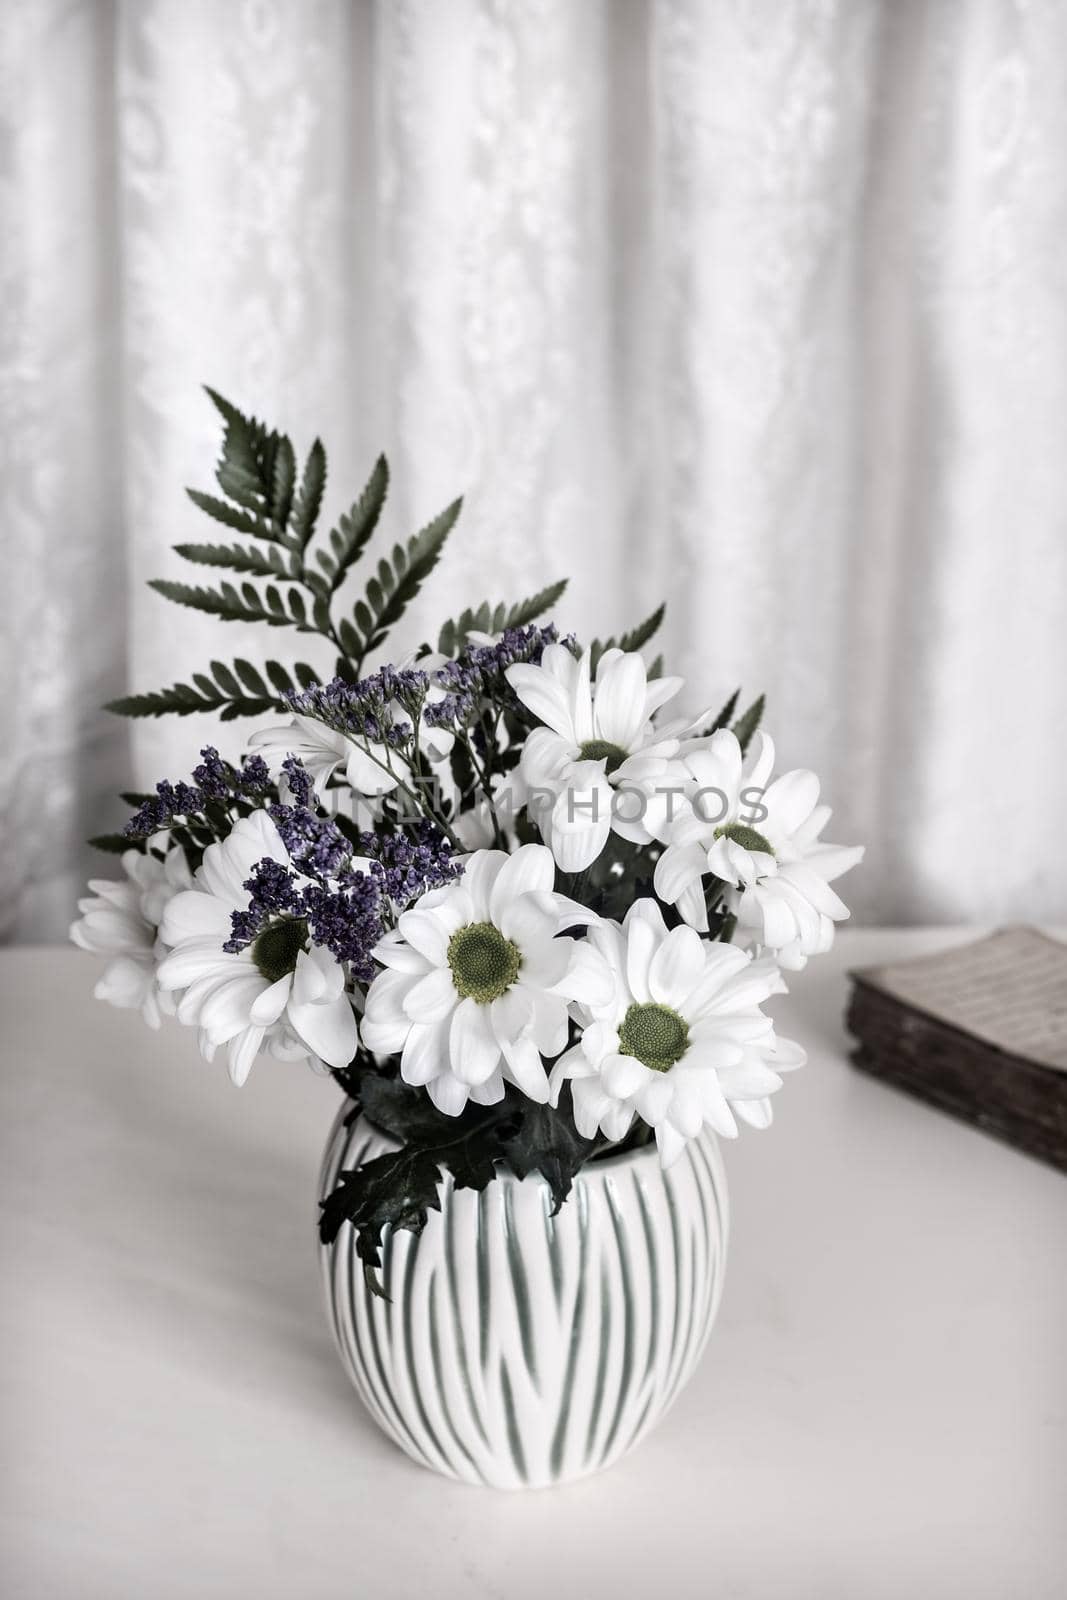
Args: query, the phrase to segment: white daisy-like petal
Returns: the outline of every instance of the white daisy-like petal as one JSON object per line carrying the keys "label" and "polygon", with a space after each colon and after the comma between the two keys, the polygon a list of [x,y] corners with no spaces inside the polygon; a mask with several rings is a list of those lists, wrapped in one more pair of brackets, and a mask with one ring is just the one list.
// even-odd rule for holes
{"label": "white daisy-like petal", "polygon": [[402,1046],[401,1075],[406,1082],[413,1086],[424,1086],[444,1070],[447,1057],[450,1017],[446,1022],[414,1025],[409,1030]]}
{"label": "white daisy-like petal", "polygon": [[269,859],[291,871],[293,865],[273,820],[260,810],[237,820],[228,836],[207,848],[192,888],[175,895],[166,906],[160,928],[161,944],[171,947],[160,962],[158,980],[161,990],[184,990],[175,1010],[180,1022],[197,1026],[206,1055],[226,1043],[233,1082],[243,1083],[260,1048],[294,1059],[302,1047],[304,1058],[315,1065],[347,1066],[356,1050],[357,1028],[341,965],[330,951],[320,947],[306,948],[307,928],[303,920],[274,918],[248,947],[234,951],[224,948],[232,934],[234,914],[248,910],[250,895],[244,885],[260,862]]}
{"label": "white daisy-like petal", "polygon": [[778,953],[783,966],[801,967],[808,955],[824,952],[832,943],[834,923],[848,916],[847,906],[827,885],[862,859],[862,848],[824,845],[818,836],[830,817],[829,808],[819,803],[819,783],[814,773],[800,768],[771,781],[774,745],[760,730],[744,756],[734,732],[722,728],[706,739],[689,740],[680,756],[687,776],[681,805],[650,805],[646,821],[653,835],[666,846],[654,869],[656,894],[677,908],[687,924],[702,932],[708,927],[704,884],[727,885],[723,908],[736,917],[741,938]]}
{"label": "white daisy-like petal", "polygon": [[80,916],[70,927],[70,938],[80,948],[107,959],[107,964],[94,989],[96,996],[119,1008],[139,1010],[146,1023],[157,1030],[164,1010],[174,1011],[173,1002],[159,983],[158,926],[168,907],[192,880],[183,852],[165,840],[161,848],[168,852],[161,858],[154,844],[143,853],[132,848],[121,857],[125,880],[89,880],[90,895],[78,901]]}
{"label": "white daisy-like petal", "polygon": [[510,906],[529,894],[551,892],[555,874],[551,855],[541,847],[531,844],[522,847],[510,856],[499,866],[490,892],[487,909],[489,919],[500,926]]}
{"label": "white daisy-like petal", "polygon": [[288,1008],[288,1019],[295,1031],[327,1065],[338,1069],[348,1066],[354,1056],[358,1042],[356,1020],[345,988],[342,969],[333,954],[321,947],[313,947],[308,951],[301,951],[297,956]]}
{"label": "white daisy-like petal", "polygon": [[441,1113],[447,1116],[459,1116],[465,1108],[471,1093],[470,1086],[451,1073],[443,1072],[426,1082],[426,1091],[432,1102]]}
{"label": "white daisy-like petal", "polygon": [[649,965],[647,979],[650,999],[676,1008],[682,1005],[699,982],[705,970],[705,944],[694,930],[683,926],[671,930],[658,946]]}
{"label": "white daisy-like petal", "polygon": [[499,1065],[501,1054],[501,1046],[493,1034],[487,1009],[468,997],[461,1000],[452,1013],[449,1040],[449,1055],[451,1070],[460,1081],[469,1085],[485,1082]]}
{"label": "white daisy-like petal", "polygon": [[[680,751],[680,738],[666,736],[654,727],[652,716],[683,685],[680,679],[660,680],[650,685],[641,655],[613,648],[602,652],[594,684],[590,683],[588,653],[578,658],[559,644],[546,648],[540,665],[518,664],[506,670],[508,681],[526,707],[545,725],[527,738],[520,760],[519,776],[530,795],[530,809],[560,868],[573,874],[585,870],[602,852],[612,831],[638,844],[651,842],[643,816],[646,801],[667,778],[667,765]],[[658,764],[642,763],[640,758],[654,755]]]}
{"label": "white daisy-like petal", "polygon": [[[510,1081],[532,1100],[546,1101],[550,1089],[543,1057],[556,1057],[567,1048],[570,1004],[606,1003],[614,984],[601,956],[558,929],[561,924],[589,923],[594,914],[554,893],[555,868],[551,852],[543,845],[526,845],[511,855],[499,850],[476,851],[466,860],[462,879],[423,896],[379,947],[384,968],[369,986],[361,1029],[364,1046],[378,1053],[401,1054],[401,1072],[408,1081],[426,1083],[438,1108],[465,1107],[472,1088],[491,1097],[478,1103],[493,1103]],[[402,954],[409,935],[420,964]]]}
{"label": "white daisy-like petal", "polygon": [[429,959],[407,942],[398,931],[394,930],[385,934],[375,948],[376,959],[384,965],[399,972],[411,975],[425,975],[430,969]]}
{"label": "white daisy-like petal", "polygon": [[442,1021],[450,1016],[456,1005],[456,992],[451,972],[447,966],[432,968],[425,976],[417,978],[407,992],[403,1002],[404,1013],[414,1022],[427,1023]]}
{"label": "white daisy-like petal", "polygon": [[749,1121],[758,1121],[762,1112],[742,1113],[741,1106],[758,1106],[782,1085],[778,1070],[802,1063],[804,1053],[787,1041],[776,1039],[771,1021],[759,1010],[762,1001],[783,987],[775,962],[726,945],[701,938],[688,926],[668,930],[657,902],[647,899],[634,902],[622,926],[600,923],[589,932],[589,943],[615,976],[611,1001],[599,1010],[583,1004],[578,1014],[584,1025],[579,1044],[561,1056],[550,1076],[550,1095],[556,1104],[564,1082],[571,1082],[576,1127],[588,1138],[593,1127],[608,1138],[620,1137],[614,1130],[629,1127],[635,1114],[655,1130],[663,1165],[676,1161],[686,1143],[706,1126],[727,1137],[737,1136],[734,1108]]}
{"label": "white daisy-like petal", "polygon": [[236,1087],[241,1087],[246,1081],[252,1065],[264,1039],[265,1031],[262,1027],[247,1026],[232,1038],[228,1054],[228,1066],[231,1079]]}
{"label": "white daisy-like petal", "polygon": [[278,1020],[284,1011],[292,988],[292,976],[288,974],[263,991],[258,993],[249,1010],[250,1020],[258,1026],[266,1027]]}

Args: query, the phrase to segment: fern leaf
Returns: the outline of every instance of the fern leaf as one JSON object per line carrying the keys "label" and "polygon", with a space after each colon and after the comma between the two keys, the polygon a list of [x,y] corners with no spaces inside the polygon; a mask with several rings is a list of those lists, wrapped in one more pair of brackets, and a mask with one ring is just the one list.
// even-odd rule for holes
{"label": "fern leaf", "polygon": [[114,854],[123,854],[130,849],[138,849],[143,851],[146,846],[146,841],[128,838],[123,833],[94,836],[88,839],[87,843],[93,848],[103,852]]}
{"label": "fern leaf", "polygon": [[173,547],[178,554],[188,561],[201,565],[223,568],[245,574],[270,577],[287,576],[281,551],[274,547],[265,553],[253,546],[230,545],[180,544]]}
{"label": "fern leaf", "polygon": [[359,558],[373,534],[378,523],[388,490],[389,472],[386,459],[383,455],[378,457],[370,478],[359,497],[329,536],[332,553],[332,573],[330,577],[330,593],[335,592],[350,568]]}
{"label": "fern leaf", "polygon": [[733,693],[717,715],[708,732],[712,733],[728,726],[735,712],[741,689],[737,688]]}
{"label": "fern leaf", "polygon": [[[533,596],[514,605],[506,614],[503,626],[509,628],[525,626],[544,614],[557,604],[567,588],[569,580],[563,579],[547,587]],[[492,631],[499,631],[495,626]]]}
{"label": "fern leaf", "polygon": [[641,649],[655,634],[662,623],[665,613],[665,603],[661,603],[652,614],[636,627],[621,637],[619,641],[619,648],[626,652],[632,652]]}
{"label": "fern leaf", "polygon": [[296,467],[294,451],[290,440],[285,434],[278,437],[273,461],[271,484],[271,516],[279,535],[284,535],[289,521],[295,486]]}
{"label": "fern leaf", "polygon": [[188,585],[164,579],[149,580],[149,587],[174,602],[213,615],[227,621],[264,622],[271,626],[295,625],[294,619],[283,611],[266,604],[250,583],[242,584],[240,594],[233,585],[224,582],[216,589]]}
{"label": "fern leaf", "polygon": [[301,550],[306,546],[315,528],[321,505],[327,474],[327,462],[325,450],[320,440],[316,438],[311,447],[305,465],[300,487],[293,506],[290,527],[290,537],[294,545]]}
{"label": "fern leaf", "polygon": [[765,697],[762,693],[733,725],[733,731],[739,742],[742,752],[746,751],[761,722],[765,704]]}
{"label": "fern leaf", "polygon": [[357,668],[365,655],[380,645],[416,595],[439,559],[445,542],[460,513],[462,501],[457,499],[409,541],[392,565],[386,558],[379,565],[376,576],[368,581],[364,600],[357,603],[354,613],[356,625],[361,634],[361,650],[356,662]]}
{"label": "fern leaf", "polygon": [[617,648],[627,652],[639,650],[655,633],[661,624],[665,613],[665,603],[663,603],[645,620],[619,638],[611,637],[604,641],[594,640],[590,648],[590,672],[595,673],[600,660],[607,650]]}
{"label": "fern leaf", "polygon": [[236,531],[267,540],[273,540],[277,537],[271,525],[257,514],[192,488],[186,488],[186,494],[197,507],[215,520]]}

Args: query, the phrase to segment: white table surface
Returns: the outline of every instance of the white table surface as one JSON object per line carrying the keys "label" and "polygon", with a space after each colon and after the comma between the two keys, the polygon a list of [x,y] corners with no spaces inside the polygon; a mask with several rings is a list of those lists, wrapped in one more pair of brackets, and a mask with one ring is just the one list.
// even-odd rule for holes
{"label": "white table surface", "polygon": [[640,1449],[610,1472],[567,1489],[508,1495],[454,1485],[414,1466],[380,1434],[341,1374],[320,1305],[313,1228],[317,1160],[338,1100],[333,1084],[294,1067],[260,1061],[242,1092],[197,1057],[194,1035],[171,1024],[159,1035],[90,998],[97,965],[74,950],[9,951],[0,956],[3,1050],[0,1170],[4,1287],[0,1311],[3,1464],[0,1594],[31,1600],[266,1600],[610,1597],[1031,1600],[1067,1596],[1067,1183],[1054,1171],[856,1072],[845,1063],[846,967],[949,945],[964,934],[851,932],[776,1004],[780,1029],[806,1043],[811,1063],[780,1092],[775,1125],[726,1148],[734,1224],[723,1306],[702,1365],[675,1410]]}

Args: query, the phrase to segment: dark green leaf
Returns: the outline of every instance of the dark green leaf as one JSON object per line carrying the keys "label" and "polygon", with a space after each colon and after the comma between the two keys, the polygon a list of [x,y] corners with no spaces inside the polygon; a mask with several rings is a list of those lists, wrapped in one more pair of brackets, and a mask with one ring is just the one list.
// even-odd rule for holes
{"label": "dark green leaf", "polygon": [[285,695],[293,691],[295,687],[293,680],[288,671],[278,661],[268,660],[265,664],[265,670],[272,686],[281,695]]}
{"label": "dark green leaf", "polygon": [[128,838],[123,833],[94,836],[87,841],[91,847],[100,851],[113,854],[121,854],[133,847],[143,851],[147,841]]}
{"label": "dark green leaf", "polygon": [[274,456],[271,486],[271,509],[272,519],[279,534],[284,534],[288,523],[293,501],[296,470],[295,458],[291,442],[287,436],[283,435],[278,438],[277,446]]}
{"label": "dark green leaf", "polygon": [[261,716],[269,712],[285,708],[279,707],[279,702],[272,698],[261,698],[241,697],[225,703],[220,713],[220,720],[224,722],[232,721],[244,716]]}
{"label": "dark green leaf", "polygon": [[290,530],[291,541],[300,549],[306,547],[316,525],[327,475],[327,464],[325,450],[320,440],[316,438],[307,457],[301,482],[292,511]]}
{"label": "dark green leaf", "polygon": [[371,475],[361,494],[347,513],[340,518],[337,528],[331,531],[330,537],[335,567],[331,580],[331,593],[339,587],[349,569],[359,559],[378,523],[388,490],[389,472],[385,455],[378,458]]}
{"label": "dark green leaf", "polygon": [[158,716],[169,713],[185,715],[195,712],[215,709],[220,702],[218,698],[211,701],[186,685],[179,684],[156,692],[127,696],[107,703],[104,709],[114,714],[129,717]]}
{"label": "dark green leaf", "polygon": [[246,660],[237,657],[234,662],[234,668],[242,683],[253,695],[261,698],[269,696],[269,691],[262,677],[254,666]]}
{"label": "dark green leaf", "polygon": [[711,725],[708,733],[717,731],[727,726],[734,714],[739,698],[740,688],[737,688],[722,708]]}
{"label": "dark green leaf", "polygon": [[627,652],[639,650],[655,634],[662,622],[665,614],[665,603],[659,606],[649,617],[619,638],[611,637],[604,641],[594,640],[590,650],[590,673],[595,673],[600,659],[608,649],[617,648]]}
{"label": "dark green leaf", "polygon": [[379,646],[419,591],[426,578],[436,565],[445,542],[460,513],[462,501],[457,499],[408,542],[400,563],[392,565],[384,558],[379,565],[377,577],[369,579],[364,602],[357,602],[354,614],[362,635],[359,665],[366,654]]}
{"label": "dark green leaf", "polygon": [[640,649],[654,636],[662,623],[665,613],[665,603],[661,603],[651,615],[633,629],[623,635],[619,641],[619,648],[626,652],[632,652]]}
{"label": "dark green leaf", "polygon": [[504,1153],[509,1164],[521,1179],[534,1170],[539,1170],[548,1183],[553,1196],[553,1214],[557,1213],[569,1194],[575,1174],[588,1158],[596,1141],[578,1135],[574,1124],[569,1088],[565,1086],[557,1110],[548,1105],[529,1104],[525,1109],[518,1130],[504,1145]]}
{"label": "dark green leaf", "polygon": [[225,695],[233,697],[239,696],[242,692],[235,676],[222,662],[213,660],[210,664],[211,673]]}
{"label": "dark green leaf", "polygon": [[234,530],[269,540],[274,538],[275,534],[269,523],[255,512],[240,508],[225,501],[188,487],[186,492],[191,501],[200,509],[215,520]]}
{"label": "dark green leaf", "polygon": [[[484,1189],[493,1177],[497,1161],[501,1158],[500,1135],[509,1136],[513,1128],[510,1112],[503,1123],[499,1111],[477,1112],[465,1127],[462,1120],[443,1118],[439,1133],[420,1122],[416,1144],[408,1144],[340,1175],[337,1187],[321,1204],[319,1231],[323,1244],[332,1243],[347,1220],[357,1232],[356,1247],[372,1290],[383,1293],[375,1272],[380,1265],[381,1232],[385,1226],[421,1232],[431,1209],[440,1209],[439,1188],[442,1166],[451,1173],[456,1188]],[[391,1090],[371,1088],[372,1075],[366,1074],[359,1089],[364,1105],[378,1093],[378,1116],[395,1120],[400,1114]]]}
{"label": "dark green leaf", "polygon": [[248,583],[242,584],[240,595],[233,585],[224,582],[216,589],[188,585],[164,579],[149,580],[149,587],[174,602],[211,614],[228,621],[264,622],[272,626],[292,624],[293,620],[288,615],[267,608],[253,586]]}
{"label": "dark green leaf", "polygon": [[340,1174],[337,1186],[321,1205],[319,1229],[323,1244],[333,1243],[345,1222],[350,1222],[356,1233],[356,1246],[370,1288],[385,1297],[376,1274],[381,1264],[381,1236],[385,1225],[420,1233],[426,1223],[429,1210],[440,1210],[438,1161],[431,1151],[404,1147]]}
{"label": "dark green leaf", "polygon": [[[543,615],[557,604],[567,588],[568,580],[563,579],[547,587],[533,596],[515,605],[507,612],[503,623],[504,627],[511,628],[524,626]],[[492,631],[499,631],[494,618],[494,626]]]}
{"label": "dark green leaf", "polygon": [[[276,575],[277,568],[268,555],[251,546],[222,546],[198,544],[180,544],[173,547],[177,553],[185,559],[198,564],[262,576]],[[270,555],[276,554],[272,549]]]}
{"label": "dark green leaf", "polygon": [[446,1142],[456,1133],[456,1121],[439,1112],[426,1093],[408,1086],[402,1079],[385,1077],[378,1073],[366,1072],[361,1079],[360,1097],[365,1114],[379,1129],[404,1143],[412,1141],[435,1144]]}
{"label": "dark green leaf", "polygon": [[762,693],[734,724],[732,730],[738,739],[742,752],[746,751],[761,722],[765,704],[765,698]]}

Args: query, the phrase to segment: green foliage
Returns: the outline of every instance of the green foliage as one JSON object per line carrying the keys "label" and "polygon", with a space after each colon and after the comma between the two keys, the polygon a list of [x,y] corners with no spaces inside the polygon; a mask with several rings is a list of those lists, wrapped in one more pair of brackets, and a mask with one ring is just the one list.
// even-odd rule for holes
{"label": "green foliage", "polygon": [[89,838],[87,842],[92,847],[102,852],[120,855],[132,848],[138,849],[143,852],[147,842],[143,840],[133,840],[120,833],[100,835]]}
{"label": "green foliage", "polygon": [[569,1193],[576,1174],[592,1152],[596,1141],[583,1138],[574,1126],[569,1084],[562,1091],[559,1108],[529,1103],[524,1111],[519,1128],[503,1145],[505,1158],[520,1179],[538,1170],[548,1183],[553,1197],[552,1214],[558,1213]]}
{"label": "green foliage", "polygon": [[251,583],[241,584],[240,594],[230,582],[222,582],[217,590],[160,579],[148,580],[148,586],[173,602],[217,616],[223,621],[260,622],[272,626],[307,626],[301,620],[299,609],[292,611],[278,589],[271,584],[260,594]]}
{"label": "green foliage", "polygon": [[371,476],[361,495],[329,535],[330,552],[318,551],[316,558],[329,581],[329,592],[333,594],[339,588],[351,566],[359,559],[377,526],[388,490],[389,472],[385,456],[379,456]]}
{"label": "green foliage", "polygon": [[759,726],[762,719],[765,703],[765,697],[761,693],[733,725],[733,731],[739,742],[742,752],[746,751]]}
{"label": "green foliage", "polygon": [[533,596],[510,607],[503,601],[492,607],[487,600],[476,608],[466,608],[459,618],[446,622],[440,631],[437,646],[439,652],[451,658],[455,656],[463,649],[471,632],[498,633],[508,628],[523,627],[537,619],[556,604],[566,590],[568,579],[563,579],[545,588]]}
{"label": "green foliage", "polygon": [[[350,681],[358,680],[369,652],[380,648],[437,563],[461,508],[459,499],[405,543],[379,558],[352,615],[334,614],[334,599],[365,553],[379,523],[390,479],[385,458],[380,456],[361,495],[326,536],[317,532],[327,474],[327,457],[320,439],[311,444],[298,485],[296,456],[290,439],[244,413],[213,389],[206,391],[224,421],[223,441],[215,475],[219,494],[188,489],[189,497],[207,516],[248,542],[180,543],[173,548],[187,561],[203,567],[226,570],[265,583],[220,581],[216,586],[195,585],[168,579],[150,580],[150,586],[166,599],[226,621],[288,627],[321,637],[335,654],[334,672]],[[107,707],[118,715],[143,716],[219,711],[225,719],[286,710],[283,696],[297,686],[276,662],[259,669],[244,661],[227,670],[193,674],[192,681],[120,698]],[[317,669],[301,664],[293,671],[300,688],[320,681]]]}
{"label": "green foliage", "polygon": [[590,672],[595,674],[600,659],[607,650],[617,648],[627,652],[640,650],[655,635],[662,623],[665,615],[665,603],[661,603],[652,614],[641,623],[618,638],[610,637],[606,641],[594,640],[590,650]]}
{"label": "green foliage", "polygon": [[740,693],[740,687],[734,691],[720,711],[707,732],[711,733],[720,730],[728,725],[735,712]]}
{"label": "green foliage", "polygon": [[197,712],[218,711],[225,722],[239,717],[286,711],[283,696],[298,687],[306,688],[320,682],[314,669],[301,661],[291,671],[274,660],[265,663],[264,670],[269,686],[259,671],[244,659],[237,659],[231,669],[218,660],[210,662],[210,673],[194,673],[192,685],[180,683],[153,693],[128,696],[109,703],[105,709],[127,717],[160,716],[166,714],[187,715]]}
{"label": "green foliage", "polygon": [[515,1114],[497,1109],[470,1108],[461,1118],[448,1118],[439,1113],[425,1094],[418,1094],[396,1079],[386,1079],[365,1071],[359,1084],[363,1111],[386,1132],[407,1142],[397,1149],[341,1174],[337,1186],[321,1205],[319,1228],[322,1243],[331,1244],[346,1221],[356,1230],[356,1248],[369,1285],[376,1294],[385,1295],[377,1275],[381,1265],[382,1232],[385,1227],[421,1232],[431,1210],[440,1210],[438,1187],[444,1169],[450,1173],[456,1188],[484,1189],[493,1177],[497,1163],[503,1158],[500,1133],[512,1130]]}
{"label": "green foliage", "polygon": [[292,542],[298,550],[302,551],[309,541],[317,523],[327,476],[327,464],[325,450],[320,440],[316,438],[309,452],[301,482],[292,511],[290,533]]}
{"label": "green foliage", "polygon": [[390,558],[382,558],[374,575],[368,581],[363,598],[356,603],[353,612],[352,648],[345,648],[345,654],[354,658],[357,671],[361,668],[366,655],[383,643],[393,625],[398,621],[438,562],[445,542],[460,513],[462,501],[457,499],[403,546],[395,545]]}
{"label": "green foliage", "polygon": [[373,1291],[383,1293],[376,1274],[381,1265],[382,1230],[387,1226],[421,1232],[431,1210],[440,1209],[438,1186],[446,1171],[457,1188],[483,1189],[493,1177],[497,1163],[505,1160],[520,1178],[539,1170],[550,1186],[555,1214],[568,1196],[575,1175],[594,1148],[595,1141],[583,1139],[575,1129],[567,1087],[559,1109],[535,1105],[510,1088],[501,1104],[487,1109],[470,1105],[458,1119],[442,1115],[425,1093],[365,1066],[353,1073],[335,1074],[350,1094],[358,1094],[362,1114],[402,1147],[341,1175],[337,1188],[321,1204],[320,1235],[324,1243],[332,1243],[346,1220],[357,1230],[357,1251]]}
{"label": "green foliage", "polygon": [[173,547],[178,554],[188,561],[202,565],[226,569],[255,576],[288,578],[292,575],[290,565],[278,546],[270,546],[265,552],[254,546],[233,545],[229,546],[181,543]]}

